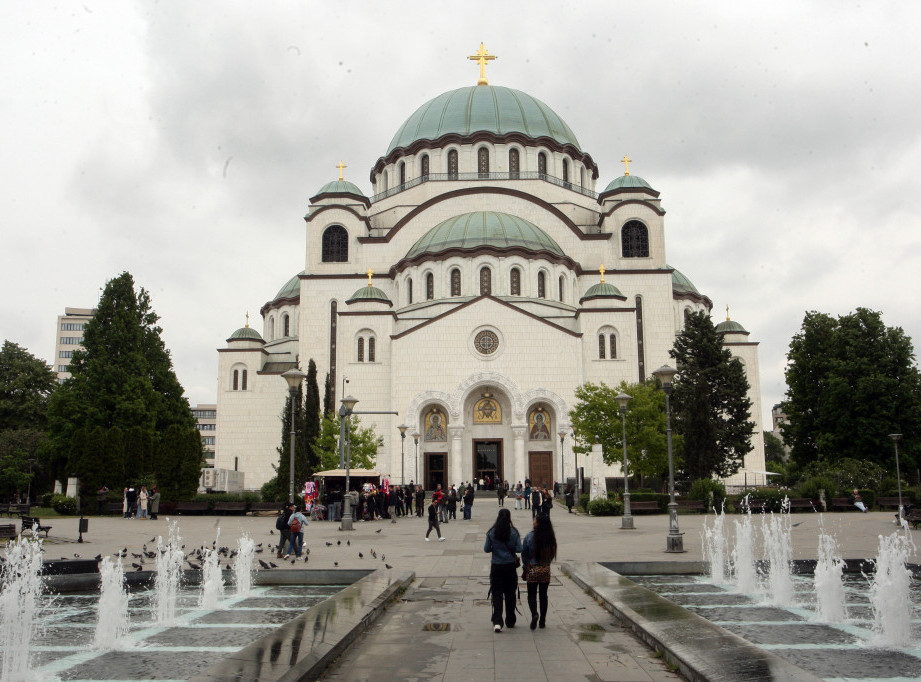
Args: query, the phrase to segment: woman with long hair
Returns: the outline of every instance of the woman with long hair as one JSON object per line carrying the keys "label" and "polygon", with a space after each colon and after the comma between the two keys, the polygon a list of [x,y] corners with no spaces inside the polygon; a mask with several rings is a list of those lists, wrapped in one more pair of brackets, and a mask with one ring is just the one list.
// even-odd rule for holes
{"label": "woman with long hair", "polygon": [[492,599],[492,621],[495,633],[501,632],[503,625],[503,600],[505,604],[505,616],[504,623],[509,628],[513,628],[516,622],[515,594],[518,583],[517,567],[518,561],[516,554],[522,552],[522,543],[520,535],[512,523],[510,509],[500,508],[496,521],[487,532],[483,552],[492,553],[490,577],[490,583]]}
{"label": "woman with long hair", "polygon": [[[527,586],[527,598],[531,616],[530,628],[534,631],[539,623],[539,628],[545,628],[546,616],[548,608],[548,589],[551,575],[550,564],[557,556],[557,543],[549,515],[541,513],[534,518],[533,529],[526,537],[523,543],[522,558]],[[538,616],[538,593],[540,601],[540,610]]]}

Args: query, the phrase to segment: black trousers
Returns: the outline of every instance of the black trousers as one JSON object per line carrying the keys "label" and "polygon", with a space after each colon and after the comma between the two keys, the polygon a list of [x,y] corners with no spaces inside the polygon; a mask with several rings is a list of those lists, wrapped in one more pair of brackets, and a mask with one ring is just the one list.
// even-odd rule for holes
{"label": "black trousers", "polygon": [[429,519],[429,523],[427,532],[425,537],[428,538],[430,533],[433,529],[435,530],[438,538],[442,537],[441,536],[439,523],[437,517],[435,520]]}
{"label": "black trousers", "polygon": [[532,618],[538,616],[538,594],[539,596],[539,618],[541,623],[545,622],[546,616],[548,609],[548,591],[549,583],[528,582],[527,585],[527,599]]}
{"label": "black trousers", "polygon": [[290,529],[279,530],[280,536],[280,543],[277,549],[277,558],[283,555],[290,540],[291,532],[290,534]]}
{"label": "black trousers", "polygon": [[[492,595],[492,624],[497,625],[511,627],[515,625],[517,619],[516,614],[516,591],[518,584],[518,574],[515,564],[491,564],[490,583]],[[505,614],[503,623],[503,601]]]}

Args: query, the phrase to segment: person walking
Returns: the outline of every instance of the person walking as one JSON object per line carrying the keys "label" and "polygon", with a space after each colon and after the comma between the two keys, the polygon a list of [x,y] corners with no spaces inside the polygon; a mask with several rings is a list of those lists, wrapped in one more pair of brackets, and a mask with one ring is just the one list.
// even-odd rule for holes
{"label": "person walking", "polygon": [[[490,588],[492,603],[492,622],[496,633],[501,632],[503,625],[513,629],[516,622],[515,592],[518,584],[517,566],[519,561],[516,555],[522,551],[522,543],[520,535],[512,523],[510,510],[503,508],[498,511],[496,522],[487,532],[483,552],[491,553]],[[505,615],[503,623],[503,602]]]}
{"label": "person walking", "polygon": [[523,494],[524,502],[524,509],[531,509],[530,504],[532,489],[530,479],[525,479]]}
{"label": "person walking", "polygon": [[530,507],[532,511],[532,519],[541,511],[541,505],[544,500],[539,487],[536,486],[532,488],[530,498]]}
{"label": "person walking", "polygon": [[126,518],[133,519],[135,514],[137,501],[137,492],[133,487],[129,487],[126,493],[127,510],[126,514]]}
{"label": "person walking", "polygon": [[463,520],[471,520],[471,514],[472,506],[475,496],[473,485],[468,485],[468,486],[463,497]]}
{"label": "person walking", "polygon": [[293,503],[287,502],[284,505],[279,516],[276,521],[276,529],[279,530],[280,536],[279,544],[277,548],[276,558],[283,558],[286,544],[290,538],[290,529],[288,522],[293,511]]}
{"label": "person walking", "polygon": [[[540,513],[533,521],[533,530],[525,537],[521,555],[523,566],[523,576],[527,583],[527,599],[531,617],[530,629],[535,630],[537,626],[545,628],[548,605],[548,589],[551,576],[550,564],[556,558],[557,546],[555,535],[549,516]],[[539,613],[538,610],[538,595],[539,597]]]}
{"label": "person walking", "polygon": [[291,515],[289,518],[288,523],[290,534],[289,547],[287,553],[283,558],[288,558],[293,551],[297,559],[300,558],[302,553],[303,546],[304,530],[308,524],[308,520],[301,512],[299,508],[295,506]]}
{"label": "person walking", "polygon": [[554,494],[552,490],[548,488],[545,488],[542,493],[542,501],[540,505],[539,513],[545,514],[549,517],[553,506]]}
{"label": "person walking", "polygon": [[496,487],[497,492],[498,504],[500,507],[504,507],[504,500],[506,496],[506,490],[504,486],[500,484]]}
{"label": "person walking", "polygon": [[565,502],[569,513],[572,513],[572,509],[575,505],[574,490],[572,486],[568,486],[565,495]]}
{"label": "person walking", "polygon": [[424,538],[426,542],[430,541],[429,535],[433,529],[435,530],[439,541],[444,541],[445,539],[440,532],[439,518],[437,506],[433,498],[428,507],[428,528]]}
{"label": "person walking", "polygon": [[159,511],[160,497],[160,493],[158,488],[152,488],[148,503],[149,507],[150,520],[157,520]]}

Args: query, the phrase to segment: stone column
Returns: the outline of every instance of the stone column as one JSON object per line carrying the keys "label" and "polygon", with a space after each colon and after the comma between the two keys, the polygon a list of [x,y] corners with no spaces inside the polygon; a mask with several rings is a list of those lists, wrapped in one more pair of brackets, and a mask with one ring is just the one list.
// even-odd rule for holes
{"label": "stone column", "polygon": [[[512,476],[508,477],[513,486],[521,479],[522,484],[527,476],[527,471],[525,459],[525,438],[527,431],[527,425],[513,425],[512,429],[514,437],[514,465],[511,469]],[[506,457],[507,461],[512,458]]]}
{"label": "stone column", "polygon": [[463,470],[462,461],[462,439],[464,431],[464,426],[450,426],[448,428],[451,444],[449,459],[449,478],[448,485],[459,484],[464,478],[462,474]]}

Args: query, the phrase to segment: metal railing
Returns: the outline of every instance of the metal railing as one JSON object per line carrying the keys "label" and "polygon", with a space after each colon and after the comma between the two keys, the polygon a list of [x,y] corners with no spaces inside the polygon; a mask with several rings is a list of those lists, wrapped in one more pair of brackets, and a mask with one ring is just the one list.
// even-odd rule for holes
{"label": "metal railing", "polygon": [[531,180],[541,180],[594,199],[598,197],[597,193],[579,185],[564,181],[559,178],[543,173],[532,171],[510,171],[506,172],[475,172],[453,173],[432,173],[414,178],[394,187],[379,193],[371,197],[371,203],[376,202],[427,182],[460,181]]}

